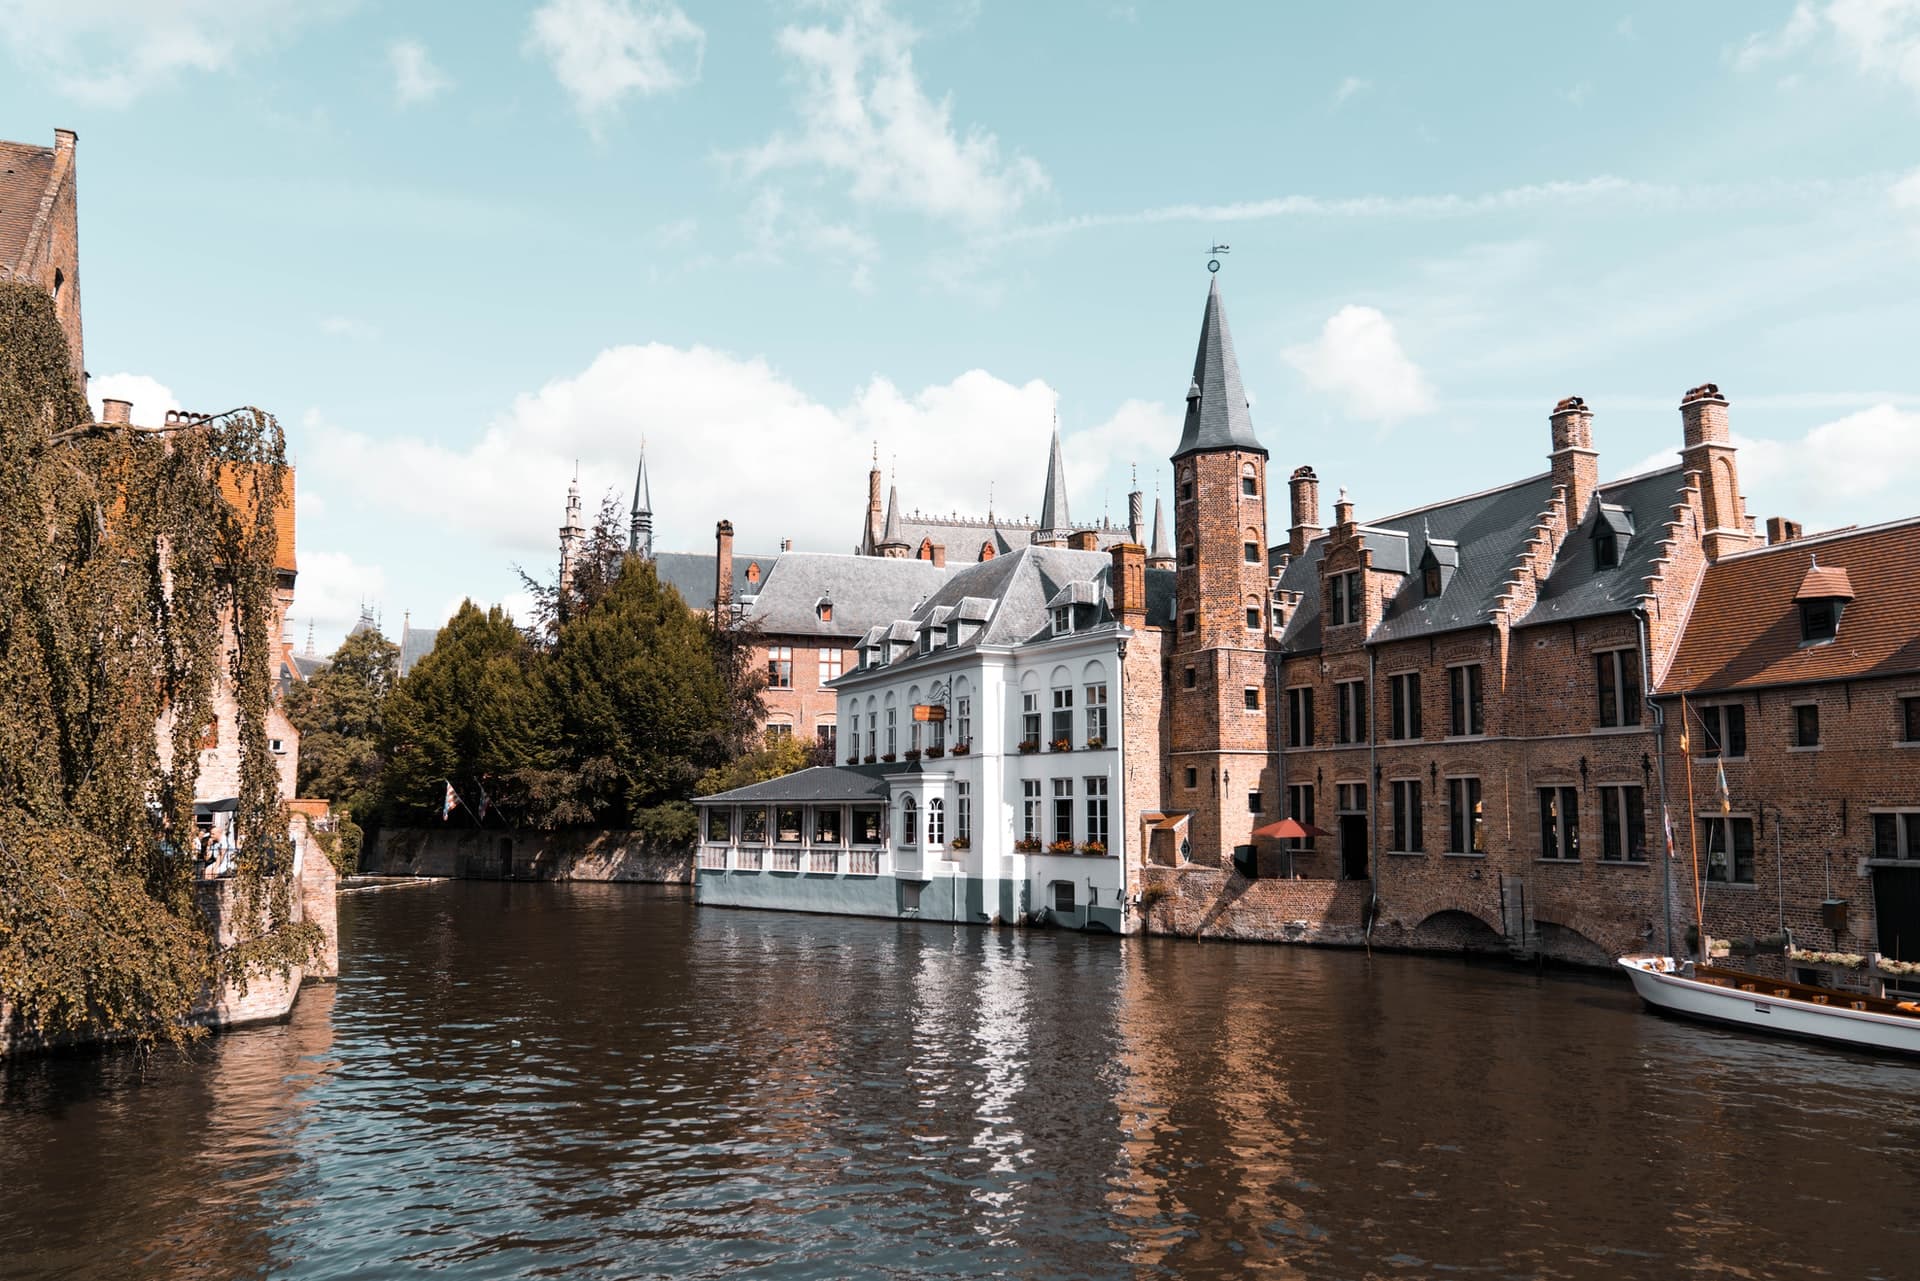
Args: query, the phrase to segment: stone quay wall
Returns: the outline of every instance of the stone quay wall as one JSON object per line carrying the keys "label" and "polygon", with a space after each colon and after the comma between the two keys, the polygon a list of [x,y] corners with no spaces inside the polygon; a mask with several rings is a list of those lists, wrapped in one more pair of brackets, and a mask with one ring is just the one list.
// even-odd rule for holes
{"label": "stone quay wall", "polygon": [[556,880],[690,884],[695,880],[693,847],[661,847],[635,831],[581,830],[548,831],[453,828],[444,830],[431,828],[388,829],[378,833],[361,856],[361,871],[374,875],[413,875],[459,879]]}

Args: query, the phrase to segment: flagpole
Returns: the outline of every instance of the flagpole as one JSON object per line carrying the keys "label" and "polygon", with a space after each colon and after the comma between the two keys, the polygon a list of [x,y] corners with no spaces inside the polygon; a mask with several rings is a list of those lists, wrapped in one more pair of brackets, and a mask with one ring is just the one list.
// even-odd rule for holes
{"label": "flagpole", "polygon": [[1682,722],[1681,747],[1687,778],[1687,811],[1685,818],[1688,825],[1699,955],[1701,965],[1710,963],[1710,950],[1704,919],[1698,855],[1697,824],[1695,817],[1695,788],[1691,762],[1691,725],[1689,710],[1684,693],[1681,698]]}

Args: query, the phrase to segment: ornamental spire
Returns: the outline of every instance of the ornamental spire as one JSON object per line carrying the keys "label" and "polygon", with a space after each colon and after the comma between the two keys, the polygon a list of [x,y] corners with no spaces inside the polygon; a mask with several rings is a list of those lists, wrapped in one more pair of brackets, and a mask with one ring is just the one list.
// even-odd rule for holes
{"label": "ornamental spire", "polygon": [[1202,451],[1236,449],[1267,454],[1255,435],[1216,275],[1212,277],[1190,384],[1182,435],[1174,459]]}

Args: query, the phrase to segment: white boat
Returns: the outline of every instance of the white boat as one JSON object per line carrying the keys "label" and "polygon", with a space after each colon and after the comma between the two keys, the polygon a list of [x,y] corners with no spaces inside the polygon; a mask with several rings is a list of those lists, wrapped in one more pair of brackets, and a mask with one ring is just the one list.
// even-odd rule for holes
{"label": "white boat", "polygon": [[1639,996],[1650,1006],[1662,1012],[1774,1034],[1816,1040],[1847,1047],[1920,1056],[1920,1003],[1902,1003],[1714,967],[1679,965],[1669,956],[1623,957],[1618,963],[1627,971]]}

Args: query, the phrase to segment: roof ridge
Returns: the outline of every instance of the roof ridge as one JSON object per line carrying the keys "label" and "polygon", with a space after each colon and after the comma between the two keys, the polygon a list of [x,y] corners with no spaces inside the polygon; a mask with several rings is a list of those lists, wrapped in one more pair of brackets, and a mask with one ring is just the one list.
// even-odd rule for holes
{"label": "roof ridge", "polygon": [[1525,486],[1551,477],[1552,473],[1548,471],[1535,474],[1515,481],[1474,492],[1440,500],[1376,518],[1371,523],[1375,524],[1426,513],[1439,508],[1494,495]]}
{"label": "roof ridge", "polygon": [[1803,536],[1778,543],[1767,544],[1726,553],[1717,560],[1716,564],[1755,557],[1769,553],[1802,547],[1819,545],[1853,537],[1885,532],[1920,523],[1920,515],[1913,515],[1871,525],[1845,527]]}

